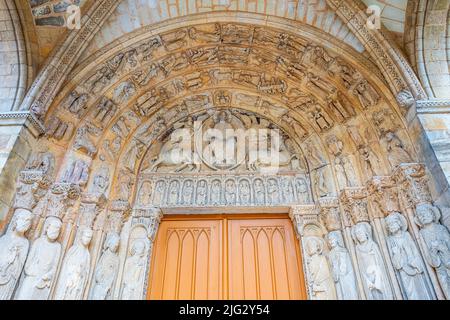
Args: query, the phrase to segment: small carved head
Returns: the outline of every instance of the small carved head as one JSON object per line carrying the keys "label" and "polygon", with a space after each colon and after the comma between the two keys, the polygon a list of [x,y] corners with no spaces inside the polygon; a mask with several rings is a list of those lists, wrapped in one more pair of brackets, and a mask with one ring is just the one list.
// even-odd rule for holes
{"label": "small carved head", "polygon": [[328,234],[327,239],[329,245],[331,249],[338,247],[344,248],[344,242],[343,240],[341,231],[333,231]]}
{"label": "small carved head", "polygon": [[47,224],[46,233],[47,238],[51,241],[56,241],[58,238],[59,237],[62,225],[62,223],[60,219],[53,217],[49,217]]}
{"label": "small carved head", "polygon": [[424,204],[419,204],[416,209],[416,216],[415,220],[416,224],[420,226],[421,227],[435,223],[436,223],[440,220],[441,216],[441,214],[438,208],[428,203],[422,203]]}
{"label": "small carved head", "polygon": [[363,244],[367,242],[371,239],[372,239],[372,230],[370,224],[366,222],[362,222],[357,224],[353,227],[351,231],[352,237],[354,241],[360,244]]}
{"label": "small carved head", "polygon": [[91,241],[93,236],[93,231],[90,229],[86,228],[81,231],[81,235],[80,240],[82,245],[86,247],[88,247]]}
{"label": "small carved head", "polygon": [[323,251],[324,244],[322,239],[317,237],[311,237],[307,239],[306,245],[306,249],[309,256],[320,255]]}
{"label": "small carved head", "polygon": [[411,107],[415,104],[415,100],[413,96],[410,91],[409,91],[405,89],[401,91],[400,91],[397,96],[397,101],[401,107],[405,109],[409,109]]}
{"label": "small carved head", "polygon": [[386,226],[387,230],[389,234],[394,235],[400,232],[405,232],[407,229],[407,222],[404,216],[403,216],[398,212],[394,212],[389,215],[389,216],[385,218]]}
{"label": "small carved head", "polygon": [[108,233],[105,243],[105,250],[109,250],[114,253],[118,250],[120,242],[120,237],[117,233],[113,232],[112,233]]}
{"label": "small carved head", "polygon": [[32,223],[33,215],[29,210],[21,208],[17,208],[15,212],[16,217],[15,226],[15,230],[18,232],[23,233],[27,232],[30,228]]}
{"label": "small carved head", "polygon": [[130,253],[131,256],[138,256],[142,257],[145,253],[146,248],[146,244],[144,241],[144,240],[139,239],[134,241],[131,248]]}

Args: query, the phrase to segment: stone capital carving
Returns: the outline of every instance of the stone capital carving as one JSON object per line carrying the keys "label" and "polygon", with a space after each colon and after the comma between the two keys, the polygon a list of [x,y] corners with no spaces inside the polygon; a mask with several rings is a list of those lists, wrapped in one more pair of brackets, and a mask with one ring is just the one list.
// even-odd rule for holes
{"label": "stone capital carving", "polygon": [[107,225],[108,231],[112,231],[118,234],[120,234],[124,221],[126,221],[130,214],[131,208],[128,202],[124,201],[117,200],[111,202],[108,210]]}
{"label": "stone capital carving", "polygon": [[74,205],[76,200],[80,197],[81,191],[78,185],[65,183],[56,183],[52,185],[50,192],[47,195],[46,204],[44,212],[45,216],[49,217],[50,216],[58,218],[63,220],[68,217],[72,216],[68,212],[70,207]]}
{"label": "stone capital carving", "polygon": [[323,198],[319,200],[320,219],[328,232],[337,231],[342,229],[341,217],[340,214],[339,203],[337,198]]}
{"label": "stone capital carving", "polygon": [[317,206],[313,205],[302,205],[298,206],[292,206],[289,215],[294,224],[297,234],[298,239],[299,237],[304,235],[305,226],[310,225],[316,225],[322,227],[320,220],[320,215],[319,217],[320,210],[318,210]]}
{"label": "stone capital carving", "polygon": [[426,168],[424,164],[414,163],[409,164],[403,164],[398,167],[393,176],[398,187],[406,208],[413,208],[418,205],[424,203],[431,203],[432,201],[431,193],[428,185],[429,180],[426,172]]}
{"label": "stone capital carving", "polygon": [[384,216],[387,216],[391,213],[400,211],[400,208],[398,196],[398,192],[396,188],[396,184],[393,178],[388,176],[379,176],[374,178],[368,182],[367,187],[369,197],[371,197],[380,209]]}
{"label": "stone capital carving", "polygon": [[94,223],[96,219],[104,209],[106,205],[107,200],[103,193],[83,193],[81,196],[81,202],[79,210],[78,223],[79,227],[82,227],[90,229],[94,228]]}
{"label": "stone capital carving", "polygon": [[51,184],[50,177],[41,171],[33,170],[25,170],[20,172],[18,180],[18,185],[16,194],[13,206],[13,208],[21,208],[31,210],[35,207],[39,200],[43,198],[47,192]]}
{"label": "stone capital carving", "polygon": [[132,218],[132,226],[139,225],[143,225],[147,229],[148,237],[152,242],[154,241],[159,224],[163,216],[161,209],[156,207],[151,207],[147,208],[141,208],[133,209]]}
{"label": "stone capital carving", "polygon": [[344,222],[345,226],[351,226],[357,224],[361,222],[367,222],[370,220],[369,217],[367,199],[367,192],[366,188],[347,188],[342,191],[340,196],[340,200],[344,208]]}

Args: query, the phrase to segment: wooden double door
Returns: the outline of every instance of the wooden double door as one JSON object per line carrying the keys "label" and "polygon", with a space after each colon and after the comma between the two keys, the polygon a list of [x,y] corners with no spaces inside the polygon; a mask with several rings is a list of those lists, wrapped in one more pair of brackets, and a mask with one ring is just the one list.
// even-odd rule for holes
{"label": "wooden double door", "polygon": [[159,300],[194,300],[221,299],[239,300],[306,299],[305,283],[302,270],[299,246],[291,222],[286,215],[266,215],[254,216],[221,215],[219,216],[174,216],[163,219],[154,245],[149,286],[148,298]]}

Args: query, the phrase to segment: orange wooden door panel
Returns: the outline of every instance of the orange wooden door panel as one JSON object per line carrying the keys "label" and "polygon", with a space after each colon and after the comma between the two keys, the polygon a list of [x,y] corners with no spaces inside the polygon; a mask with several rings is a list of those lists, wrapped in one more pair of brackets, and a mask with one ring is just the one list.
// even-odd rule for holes
{"label": "orange wooden door panel", "polygon": [[236,216],[225,216],[216,219],[192,218],[169,219],[162,221],[155,241],[150,278],[149,299],[184,299],[188,300],[209,299],[255,300],[262,299],[305,299],[306,295],[298,246],[290,219],[279,218],[266,219],[262,218],[240,219]]}
{"label": "orange wooden door panel", "polygon": [[306,299],[306,294],[297,243],[290,219],[254,219],[250,220],[229,220],[229,249],[228,253],[229,267],[229,298],[233,300],[291,300]]}
{"label": "orange wooden door panel", "polygon": [[154,248],[150,281],[149,299],[164,300],[195,300],[222,299],[222,252],[223,248],[222,241],[222,220],[204,221],[188,220],[190,221],[163,221],[160,226]]}

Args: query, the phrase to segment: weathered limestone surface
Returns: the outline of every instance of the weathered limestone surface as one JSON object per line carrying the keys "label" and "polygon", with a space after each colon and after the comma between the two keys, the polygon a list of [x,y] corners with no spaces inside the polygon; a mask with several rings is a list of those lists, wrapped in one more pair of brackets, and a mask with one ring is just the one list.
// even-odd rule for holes
{"label": "weathered limestone surface", "polygon": [[[222,212],[288,212],[299,236],[309,297],[318,300],[341,299],[449,299],[450,215],[447,102],[426,100],[422,86],[401,53],[385,39],[382,32],[366,30],[362,2],[341,1],[287,2],[238,2],[234,1],[190,2],[185,9],[180,2],[151,1],[142,13],[128,1],[103,0],[91,6],[80,30],[69,33],[33,85],[21,107],[29,111],[0,114],[0,218],[5,248],[21,245],[17,257],[0,248],[0,274],[8,278],[0,283],[0,298],[85,299],[144,299],[148,286],[149,262],[162,214],[197,212],[211,206]],[[273,157],[254,157],[257,147],[249,142],[242,153],[225,154],[225,150],[238,150],[244,136],[253,141],[252,130],[265,130],[263,150],[277,155],[276,171],[271,171]],[[62,18],[55,0],[32,4],[35,19]],[[398,8],[407,9],[403,0],[397,4],[375,1],[385,5],[384,20]],[[48,246],[51,266],[34,265]],[[404,19],[399,18],[389,28],[400,33]],[[35,280],[44,272],[45,291]],[[266,133],[272,130],[281,133],[280,139]],[[178,153],[187,144],[188,151]]]}

